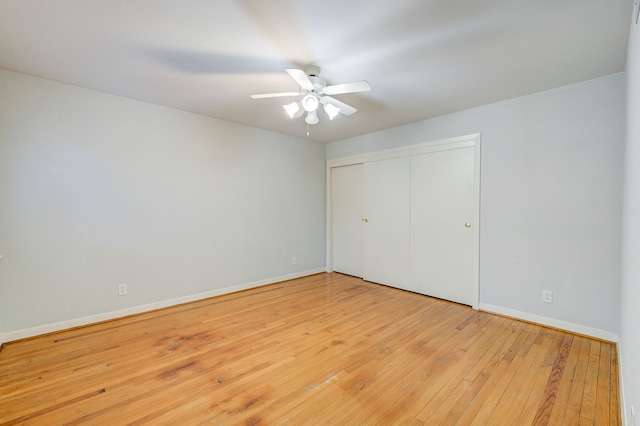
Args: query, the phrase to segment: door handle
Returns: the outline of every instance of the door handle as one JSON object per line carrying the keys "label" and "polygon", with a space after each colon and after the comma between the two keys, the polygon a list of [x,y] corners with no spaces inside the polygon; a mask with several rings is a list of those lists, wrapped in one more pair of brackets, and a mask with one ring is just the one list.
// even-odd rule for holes
{"label": "door handle", "polygon": [[468,222],[466,222],[465,225],[465,227],[469,228],[470,226],[471,228],[471,224]]}

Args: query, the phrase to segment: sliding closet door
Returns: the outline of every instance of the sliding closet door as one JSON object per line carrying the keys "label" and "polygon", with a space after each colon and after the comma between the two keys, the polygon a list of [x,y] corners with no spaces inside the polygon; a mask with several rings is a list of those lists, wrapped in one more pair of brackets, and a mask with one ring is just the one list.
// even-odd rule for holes
{"label": "sliding closet door", "polygon": [[411,156],[411,274],[410,289],[417,292],[473,306],[477,285],[474,272],[475,264],[474,235],[473,228],[479,224],[473,222],[475,204],[474,169],[474,147],[467,147]]}
{"label": "sliding closet door", "polygon": [[331,168],[332,188],[332,246],[333,270],[339,272],[363,278],[363,164],[357,164],[346,166]]}
{"label": "sliding closet door", "polygon": [[364,214],[363,257],[364,263],[363,276],[365,280],[398,287],[405,288],[409,280],[409,258],[410,240],[409,236],[410,202],[410,157],[391,159],[364,163]]}

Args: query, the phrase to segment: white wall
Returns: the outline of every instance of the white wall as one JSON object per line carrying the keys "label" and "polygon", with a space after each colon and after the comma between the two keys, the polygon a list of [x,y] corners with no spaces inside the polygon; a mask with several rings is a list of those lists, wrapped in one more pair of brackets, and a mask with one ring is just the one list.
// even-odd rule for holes
{"label": "white wall", "polygon": [[625,162],[625,181],[623,212],[622,263],[620,357],[624,387],[623,398],[625,413],[629,419],[631,407],[635,408],[636,416],[640,416],[640,308],[640,240],[640,84],[640,25],[632,24],[628,51],[626,72],[627,78],[627,126]]}
{"label": "white wall", "polygon": [[[19,331],[67,321],[241,285],[324,269],[325,145],[163,107],[10,72],[0,70],[0,254],[5,255],[0,267],[0,322],[6,335],[21,336]],[[117,297],[117,287],[121,283],[127,283],[129,295]],[[292,256],[297,256],[297,265],[292,265]]]}
{"label": "white wall", "polygon": [[[480,247],[480,303],[484,308],[615,340],[619,331],[620,227],[624,129],[625,74],[609,76],[342,141],[327,145],[327,158],[331,159],[474,133],[482,133]],[[541,302],[542,289],[553,291],[553,305]]]}

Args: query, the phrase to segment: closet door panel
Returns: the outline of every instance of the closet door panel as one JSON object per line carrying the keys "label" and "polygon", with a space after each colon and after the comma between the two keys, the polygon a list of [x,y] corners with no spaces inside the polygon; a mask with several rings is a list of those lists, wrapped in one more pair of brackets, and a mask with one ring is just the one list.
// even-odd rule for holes
{"label": "closet door panel", "polygon": [[411,240],[410,245],[411,269],[410,290],[452,301],[469,305],[473,305],[475,283],[474,238],[472,227],[478,225],[472,222],[474,215],[474,147],[467,147],[411,156]]}
{"label": "closet door panel", "polygon": [[333,270],[339,272],[363,278],[363,164],[355,164],[347,166],[331,168],[332,177],[332,248]]}
{"label": "closet door panel", "polygon": [[364,263],[363,278],[370,281],[402,288],[407,286],[409,279],[409,260],[410,240],[409,236],[410,216],[410,157],[391,159],[364,163],[364,212],[363,257]]}

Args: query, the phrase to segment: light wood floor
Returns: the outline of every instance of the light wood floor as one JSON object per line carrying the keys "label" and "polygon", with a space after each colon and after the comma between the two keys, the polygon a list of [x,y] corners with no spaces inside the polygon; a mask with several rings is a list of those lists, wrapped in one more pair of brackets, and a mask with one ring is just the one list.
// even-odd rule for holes
{"label": "light wood floor", "polygon": [[616,350],[612,344],[472,310],[466,307],[336,274],[322,274],[5,345],[0,355],[0,424],[67,424],[291,424],[416,425],[420,424],[559,425],[620,425]]}

